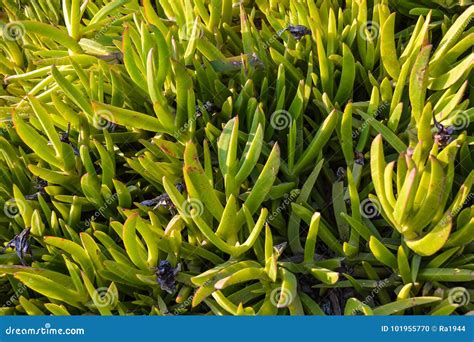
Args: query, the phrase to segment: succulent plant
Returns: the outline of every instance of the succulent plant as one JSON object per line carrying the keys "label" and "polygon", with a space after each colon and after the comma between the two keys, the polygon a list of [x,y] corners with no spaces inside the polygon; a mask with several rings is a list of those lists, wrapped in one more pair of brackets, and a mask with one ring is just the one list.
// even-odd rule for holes
{"label": "succulent plant", "polygon": [[374,315],[407,314],[447,315],[472,313],[474,270],[474,213],[472,187],[474,179],[473,98],[473,6],[460,1],[309,0],[287,1],[242,0],[194,0],[46,1],[0,0],[0,78],[0,174],[0,238],[4,246],[0,259],[0,314],[40,315],[170,315],[193,314],[238,315]]}
{"label": "succulent plant", "polygon": [[[429,256],[440,250],[446,243],[452,230],[454,213],[463,207],[471,189],[474,173],[471,171],[449,208],[445,213],[444,208],[452,189],[454,173],[449,170],[453,170],[456,151],[466,137],[462,135],[447,146],[438,154],[438,147],[436,143],[431,151],[425,151],[430,154],[428,158],[423,156],[423,141],[419,142],[417,146],[411,153],[401,154],[398,159],[387,164],[384,159],[382,136],[378,135],[372,142],[371,155],[371,172],[374,185],[379,201],[385,215],[386,220],[402,234],[408,247],[420,255]],[[465,227],[459,227],[456,236],[460,235],[464,237],[456,239],[458,243],[462,241],[462,245],[470,243],[472,239],[468,222]],[[426,235],[420,236],[425,228],[430,230]],[[397,195],[394,194],[394,182],[396,178]],[[397,171],[394,175],[395,165],[397,165]],[[453,233],[451,241],[456,238]]]}

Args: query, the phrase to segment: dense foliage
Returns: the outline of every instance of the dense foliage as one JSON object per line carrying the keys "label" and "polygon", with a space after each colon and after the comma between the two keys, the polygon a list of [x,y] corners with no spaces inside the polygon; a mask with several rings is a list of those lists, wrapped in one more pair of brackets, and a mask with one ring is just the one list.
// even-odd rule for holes
{"label": "dense foliage", "polygon": [[0,313],[37,315],[128,314],[307,315],[468,314],[474,309],[474,193],[473,83],[474,7],[469,1],[303,0],[101,0],[0,0],[1,27],[0,50],[0,208],[0,239],[4,247],[0,261]]}

